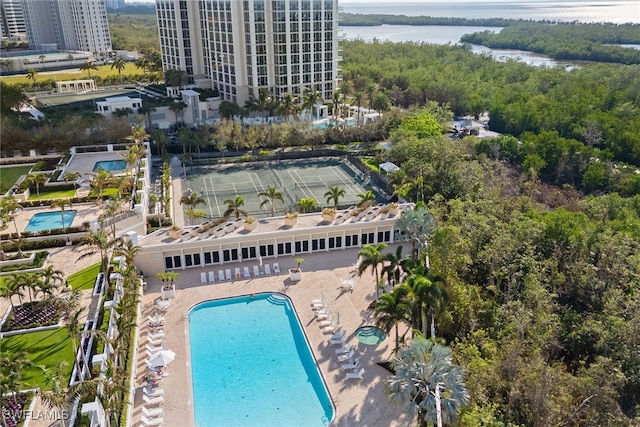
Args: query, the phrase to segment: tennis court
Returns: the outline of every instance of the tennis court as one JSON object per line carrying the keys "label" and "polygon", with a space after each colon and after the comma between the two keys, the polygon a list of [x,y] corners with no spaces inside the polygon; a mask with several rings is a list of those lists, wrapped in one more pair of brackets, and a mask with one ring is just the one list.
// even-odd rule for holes
{"label": "tennis court", "polygon": [[331,186],[338,186],[346,191],[345,197],[339,199],[339,207],[354,205],[360,200],[357,195],[371,189],[382,202],[382,197],[363,180],[362,174],[345,160],[337,159],[306,159],[274,162],[260,162],[196,168],[188,172],[187,187],[202,196],[206,202],[206,206],[198,205],[197,209],[205,210],[209,219],[221,217],[227,208],[226,200],[235,199],[236,195],[242,196],[245,202],[242,208],[254,217],[265,217],[270,215],[270,203],[265,204],[261,209],[259,204],[267,197],[257,195],[273,186],[284,195],[285,204],[275,200],[276,216],[281,215],[288,211],[298,211],[297,203],[303,198],[315,198],[320,208],[329,206],[324,195]]}

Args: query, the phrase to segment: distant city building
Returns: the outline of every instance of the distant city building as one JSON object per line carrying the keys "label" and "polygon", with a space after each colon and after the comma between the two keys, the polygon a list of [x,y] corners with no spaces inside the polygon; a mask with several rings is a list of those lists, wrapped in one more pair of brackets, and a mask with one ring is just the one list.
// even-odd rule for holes
{"label": "distant city building", "polygon": [[190,83],[203,87],[217,87],[222,98],[242,105],[249,100],[258,100],[260,89],[268,89],[277,99],[287,93],[301,97],[306,90],[316,89],[325,100],[330,100],[338,80],[338,0],[248,0],[240,1],[218,0],[193,1],[173,0],[156,0],[156,6],[160,43],[164,70],[173,69],[184,70]]}
{"label": "distant city building", "polygon": [[40,50],[50,50],[53,46],[60,50],[95,52],[108,54],[112,49],[105,4],[105,0],[0,0],[2,17],[2,37],[11,37],[15,34],[25,33],[31,49]]}
{"label": "distant city building", "polygon": [[124,0],[105,0],[107,10],[108,9],[118,9],[122,8],[126,6]]}

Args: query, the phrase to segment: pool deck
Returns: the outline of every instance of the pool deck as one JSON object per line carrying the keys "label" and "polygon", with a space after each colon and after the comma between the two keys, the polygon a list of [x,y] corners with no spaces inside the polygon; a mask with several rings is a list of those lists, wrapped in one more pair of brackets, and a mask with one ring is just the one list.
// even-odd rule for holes
{"label": "pool deck", "polygon": [[[65,173],[77,172],[84,176],[86,179],[90,180],[95,173],[93,169],[96,163],[100,161],[121,161],[124,159],[120,153],[126,154],[126,151],[113,151],[109,152],[105,151],[104,152],[84,153],[77,153],[72,156],[65,169]],[[116,175],[122,174],[126,172],[123,170],[121,171],[112,171]]]}
{"label": "pool deck", "polygon": [[[304,255],[302,281],[295,283],[289,281],[287,269],[296,266],[293,256],[269,259],[271,264],[275,261],[279,263],[282,274],[206,285],[200,283],[200,272],[216,271],[221,268],[198,268],[179,271],[181,277],[176,283],[176,294],[164,315],[165,348],[173,350],[176,354],[175,360],[167,366],[168,376],[163,379],[160,386],[164,391],[163,426],[194,425],[192,388],[188,344],[188,313],[191,307],[206,300],[263,292],[281,292],[290,297],[335,405],[335,415],[331,426],[409,426],[414,420],[397,407],[391,405],[384,393],[384,381],[390,373],[375,363],[389,360],[394,344],[394,333],[377,346],[369,346],[361,343],[352,335],[358,326],[374,324],[368,305],[376,298],[372,275],[369,270],[360,278],[356,277],[353,292],[344,292],[339,289],[340,280],[348,277],[357,258],[358,249]],[[365,371],[362,380],[347,380],[335,353],[336,346],[329,346],[328,338],[319,327],[310,306],[311,300],[320,298],[322,292],[325,296],[326,305],[339,314],[340,324],[346,333],[347,344],[353,345]],[[160,298],[161,282],[150,275],[143,301],[137,370],[137,377],[141,379],[145,372],[145,349],[147,330],[147,315],[162,314],[156,303]],[[141,425],[142,393],[142,381],[138,380],[134,408],[134,425]],[[236,267],[248,266],[251,272],[258,262],[246,263],[224,264],[233,272]],[[394,251],[394,244],[384,251]],[[210,333],[216,333],[213,325]]]}

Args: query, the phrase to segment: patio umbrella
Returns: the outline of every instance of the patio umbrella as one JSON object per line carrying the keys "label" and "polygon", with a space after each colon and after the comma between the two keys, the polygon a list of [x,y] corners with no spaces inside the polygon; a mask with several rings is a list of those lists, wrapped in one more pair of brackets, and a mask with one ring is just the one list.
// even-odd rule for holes
{"label": "patio umbrella", "polygon": [[173,361],[175,357],[175,352],[168,350],[162,350],[150,356],[148,364],[153,367],[165,366],[167,364]]}

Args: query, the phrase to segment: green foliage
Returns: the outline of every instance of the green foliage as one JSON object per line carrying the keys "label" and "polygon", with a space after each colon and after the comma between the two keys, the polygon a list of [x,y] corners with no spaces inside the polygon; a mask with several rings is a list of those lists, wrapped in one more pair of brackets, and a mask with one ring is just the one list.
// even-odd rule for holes
{"label": "green foliage", "polygon": [[0,272],[18,271],[42,267],[48,256],[49,252],[45,251],[37,252],[32,263],[19,264],[3,266],[0,266]]}
{"label": "green foliage", "polygon": [[433,115],[426,111],[421,111],[410,116],[404,119],[399,128],[399,131],[403,131],[406,136],[414,136],[418,138],[428,138],[426,137],[441,135],[443,131],[442,126],[437,121]]}
{"label": "green foliage", "polygon": [[29,166],[2,166],[0,169],[0,194],[4,194],[14,185],[18,178],[22,175],[26,175],[31,168],[30,164]]}
{"label": "green foliage", "polygon": [[92,289],[95,283],[95,279],[100,271],[100,262],[95,264],[68,276],[67,281],[68,285],[74,290],[81,290]]}

